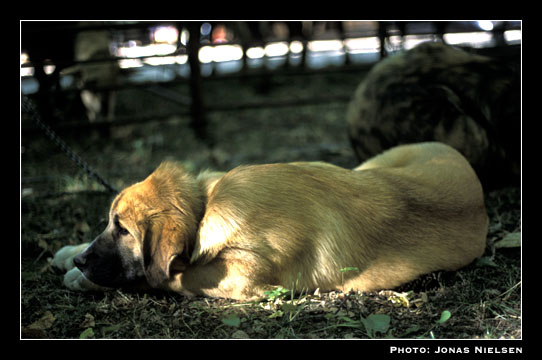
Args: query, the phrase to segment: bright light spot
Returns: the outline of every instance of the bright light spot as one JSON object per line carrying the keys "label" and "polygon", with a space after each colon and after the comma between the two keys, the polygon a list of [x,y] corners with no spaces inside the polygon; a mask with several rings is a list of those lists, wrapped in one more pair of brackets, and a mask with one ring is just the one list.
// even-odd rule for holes
{"label": "bright light spot", "polygon": [[55,65],[45,65],[43,68],[43,69],[45,73],[45,74],[49,75],[53,73],[55,71],[56,67]]}
{"label": "bright light spot", "polygon": [[161,26],[156,28],[154,32],[154,41],[158,43],[163,43],[172,44],[176,43],[176,42],[178,38],[178,31],[176,27],[172,26]]}
{"label": "bright light spot", "polygon": [[199,54],[199,59],[201,63],[219,62],[240,60],[243,55],[243,51],[241,45],[221,45],[219,46],[205,46],[200,49]]}
{"label": "bright light spot", "polygon": [[21,72],[20,75],[21,77],[28,76],[33,76],[34,74],[34,68],[32,67],[23,67],[25,68],[21,68]]}
{"label": "bright light spot", "polygon": [[214,54],[213,53],[214,47],[209,46],[205,46],[199,49],[199,61],[202,63],[208,63],[212,62],[214,58]]}
{"label": "bright light spot", "polygon": [[119,57],[125,57],[132,58],[141,56],[142,52],[141,47],[131,46],[129,47],[119,47],[117,50],[117,54],[115,54]]}
{"label": "bright light spot", "polygon": [[422,43],[436,40],[436,37],[433,35],[408,35],[403,37],[403,46],[405,50],[409,50]]}
{"label": "bright light spot", "polygon": [[447,44],[453,45],[457,45],[462,44],[471,46],[477,48],[490,46],[492,44],[493,38],[491,33],[481,32],[472,32],[470,33],[452,33],[444,34],[444,39]]}
{"label": "bright light spot", "polygon": [[182,45],[187,46],[189,38],[189,31],[187,29],[183,29],[181,33],[181,44],[184,44]]}
{"label": "bright light spot", "polygon": [[348,52],[352,54],[363,53],[373,53],[379,51],[380,43],[378,37],[370,37],[368,38],[357,38],[345,39],[344,43]]}
{"label": "bright light spot", "polygon": [[150,44],[152,45],[143,46],[121,47],[117,49],[117,56],[122,57],[133,58],[150,56],[161,55],[167,55],[172,53],[176,50],[176,46],[171,44]]}
{"label": "bright light spot", "polygon": [[279,56],[283,56],[287,54],[289,50],[289,47],[287,42],[276,42],[274,43],[269,43],[269,44],[265,46],[265,52],[266,56],[270,57]]}
{"label": "bright light spot", "polygon": [[295,54],[300,53],[303,51],[303,45],[301,41],[292,41],[290,44],[289,48],[290,52]]}
{"label": "bright light spot", "polygon": [[343,46],[343,45],[342,41],[338,40],[320,40],[316,41],[312,41],[308,43],[308,49],[313,52],[330,51],[338,51],[342,50]]}
{"label": "bright light spot", "polygon": [[492,21],[477,21],[477,24],[482,30],[489,31],[493,30],[494,26]]}
{"label": "bright light spot", "polygon": [[504,36],[507,43],[517,43],[521,42],[521,30],[509,30],[504,32]]}
{"label": "bright light spot", "polygon": [[164,55],[171,54],[175,52],[177,48],[175,45],[169,44],[159,44],[155,45],[149,45],[153,47],[153,51],[155,55]]}
{"label": "bright light spot", "polygon": [[187,63],[188,57],[188,55],[179,55],[175,57],[175,60],[177,64],[183,64]]}
{"label": "bright light spot", "polygon": [[176,57],[172,56],[166,56],[164,57],[154,57],[148,58],[144,60],[145,63],[153,66],[168,65],[175,64],[176,62]]}
{"label": "bright light spot", "polygon": [[223,45],[218,47],[217,48],[217,53],[216,51],[217,56],[214,60],[218,62],[223,61],[234,61],[242,59],[243,55],[243,50],[241,46],[239,45]]}
{"label": "bright light spot", "polygon": [[134,68],[141,67],[143,66],[143,62],[139,59],[122,59],[124,60],[119,60],[119,67],[123,69],[130,68]]}
{"label": "bright light spot", "polygon": [[261,58],[265,56],[265,52],[264,48],[260,47],[253,47],[246,50],[246,56],[251,59],[256,59]]}
{"label": "bright light spot", "polygon": [[[21,67],[20,77],[27,76],[33,76],[34,72],[34,68],[32,67]],[[21,64],[24,64],[29,62],[29,59],[28,54],[24,53],[21,53]]]}
{"label": "bright light spot", "polygon": [[387,48],[388,50],[392,50],[400,48],[402,45],[402,37],[400,36],[395,35],[393,36],[389,36],[387,39]]}

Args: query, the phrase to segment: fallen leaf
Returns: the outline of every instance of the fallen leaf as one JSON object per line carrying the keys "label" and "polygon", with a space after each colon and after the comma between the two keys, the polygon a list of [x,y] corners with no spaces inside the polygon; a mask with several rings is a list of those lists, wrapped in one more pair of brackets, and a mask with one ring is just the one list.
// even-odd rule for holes
{"label": "fallen leaf", "polygon": [[43,239],[39,239],[38,244],[38,246],[44,250],[50,250],[49,248],[49,244]]}
{"label": "fallen leaf", "polygon": [[448,320],[451,316],[451,315],[450,311],[446,310],[444,310],[441,314],[441,316],[437,323],[442,324]]}
{"label": "fallen leaf", "polygon": [[33,188],[23,188],[22,190],[21,197],[26,197],[32,195],[34,191],[33,192]]}
{"label": "fallen leaf", "polygon": [[236,330],[231,336],[231,338],[236,339],[248,339],[250,338],[248,334],[245,332],[241,330]]}
{"label": "fallen leaf", "polygon": [[413,293],[412,291],[400,293],[392,291],[386,293],[387,297],[388,295],[388,300],[392,303],[394,307],[404,307],[409,308],[411,304],[411,301],[413,297]]}
{"label": "fallen leaf", "polygon": [[39,276],[34,272],[23,271],[22,273],[21,271],[21,280],[24,281],[35,281],[39,280]]}
{"label": "fallen leaf", "polygon": [[42,339],[47,338],[47,336],[46,332],[42,330],[30,329],[27,327],[23,327],[21,330],[21,338],[26,339]]}
{"label": "fallen leaf", "polygon": [[54,271],[52,267],[52,258],[47,258],[45,263],[41,268],[40,266],[39,273],[51,272],[55,272]]}
{"label": "fallen leaf", "polygon": [[77,233],[82,233],[82,234],[86,233],[90,231],[90,227],[87,222],[83,221],[82,221],[75,223],[74,229],[76,232]]}
{"label": "fallen leaf", "polygon": [[87,328],[81,333],[79,338],[81,339],[85,339],[92,338],[95,336],[93,328]]}
{"label": "fallen leaf", "polygon": [[238,327],[240,324],[240,319],[237,315],[233,314],[228,317],[222,319],[222,322],[226,325],[234,327]]}
{"label": "fallen leaf", "polygon": [[376,332],[385,333],[388,331],[390,324],[390,316],[385,314],[372,314],[368,316],[366,320],[371,323],[371,328],[372,328],[376,334]]}
{"label": "fallen leaf", "polygon": [[429,299],[427,293],[423,292],[420,293],[421,298],[424,303],[428,303]]}
{"label": "fallen leaf", "polygon": [[101,329],[104,336],[109,333],[118,331],[122,328],[122,324],[115,324],[113,325],[107,326]]}
{"label": "fallen leaf", "polygon": [[95,326],[95,320],[93,315],[87,313],[86,315],[85,313],[85,318],[83,322],[80,325],[81,328],[91,328]]}
{"label": "fallen leaf", "polygon": [[55,319],[53,315],[50,311],[46,311],[42,317],[27,327],[28,329],[35,330],[44,330],[49,329],[52,325]]}
{"label": "fallen leaf", "polygon": [[488,256],[484,257],[482,257],[477,259],[476,262],[476,266],[479,267],[487,267],[485,266],[494,267],[498,267],[498,265]]}
{"label": "fallen leaf", "polygon": [[284,316],[283,315],[283,312],[281,310],[277,310],[279,311],[276,311],[272,314],[267,317],[270,319],[280,317]]}
{"label": "fallen leaf", "polygon": [[399,337],[406,337],[406,336],[411,334],[420,330],[422,328],[419,325],[415,324],[411,326]]}
{"label": "fallen leaf", "polygon": [[514,233],[509,233],[502,239],[494,243],[496,249],[497,248],[507,248],[520,247],[521,245],[521,232],[512,232]]}

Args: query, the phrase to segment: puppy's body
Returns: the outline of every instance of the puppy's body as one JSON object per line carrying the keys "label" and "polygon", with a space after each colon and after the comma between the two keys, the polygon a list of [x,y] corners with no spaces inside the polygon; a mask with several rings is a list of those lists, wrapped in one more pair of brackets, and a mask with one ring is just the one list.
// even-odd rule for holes
{"label": "puppy's body", "polygon": [[[227,173],[206,173],[195,179],[173,163],[163,164],[144,181],[124,190],[112,204],[110,226],[75,262],[89,279],[95,281],[89,257],[116,240],[118,256],[131,259],[122,261],[121,272],[126,273],[125,266],[137,268],[130,273],[144,276],[150,285],[184,293],[240,299],[258,298],[274,286],[327,290],[350,288],[363,291],[394,287],[431,271],[454,270],[466,265],[483,253],[488,222],[480,183],[470,165],[456,150],[439,143],[425,143],[394,148],[366,162],[353,171],[323,163],[299,163],[241,166]],[[114,219],[118,219],[130,234],[115,239]],[[342,279],[339,269],[356,266],[360,272],[347,272]]]}

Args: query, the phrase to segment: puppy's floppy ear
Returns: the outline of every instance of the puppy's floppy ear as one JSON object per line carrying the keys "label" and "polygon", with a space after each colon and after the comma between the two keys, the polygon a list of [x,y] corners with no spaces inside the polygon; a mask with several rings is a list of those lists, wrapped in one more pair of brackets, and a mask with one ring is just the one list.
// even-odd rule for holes
{"label": "puppy's floppy ear", "polygon": [[172,270],[183,270],[183,259],[187,259],[191,249],[203,211],[202,191],[196,181],[195,177],[186,172],[178,163],[164,162],[145,180],[147,191],[145,197],[151,211],[145,215],[146,228],[144,232],[143,249],[145,272],[149,284],[154,287],[158,286],[172,276]]}
{"label": "puppy's floppy ear", "polygon": [[169,215],[167,216],[162,216],[158,219],[154,219],[148,226],[144,236],[143,248],[145,273],[148,283],[153,287],[157,287],[171,277],[173,270],[183,270],[183,265],[188,263],[189,244],[187,240],[189,235],[178,226],[178,222],[171,218],[173,216]]}

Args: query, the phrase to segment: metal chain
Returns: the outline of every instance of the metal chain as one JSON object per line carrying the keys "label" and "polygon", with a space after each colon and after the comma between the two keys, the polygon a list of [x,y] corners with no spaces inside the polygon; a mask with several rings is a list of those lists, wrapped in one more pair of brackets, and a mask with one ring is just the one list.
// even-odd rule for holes
{"label": "metal chain", "polygon": [[65,153],[80,167],[90,176],[94,178],[102,185],[111,192],[118,193],[118,190],[99,175],[79,156],[45,123],[42,120],[33,102],[27,96],[23,96],[22,107],[23,112],[29,114],[36,123],[39,128],[43,130],[49,139],[50,139]]}

